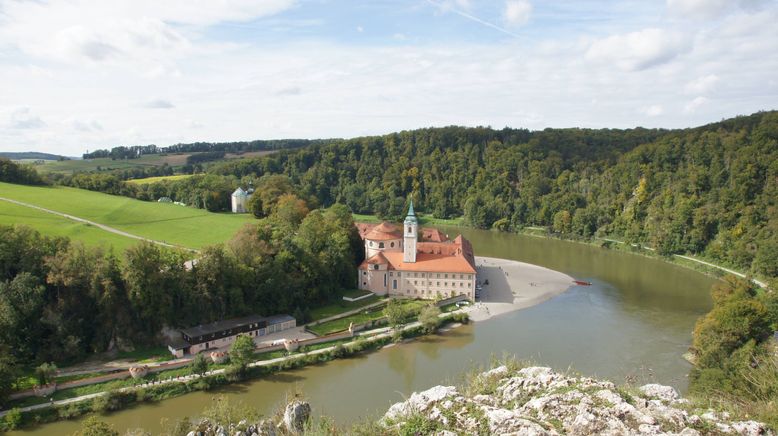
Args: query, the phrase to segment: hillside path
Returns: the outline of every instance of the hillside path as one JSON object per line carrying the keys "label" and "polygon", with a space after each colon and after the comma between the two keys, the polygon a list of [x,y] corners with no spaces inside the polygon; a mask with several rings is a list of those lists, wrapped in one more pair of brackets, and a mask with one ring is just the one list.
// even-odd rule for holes
{"label": "hillside path", "polygon": [[27,203],[3,197],[0,197],[0,200],[27,207],[63,217],[67,219],[97,227],[105,231],[120,235],[125,237],[145,241],[167,247],[172,248],[182,248],[187,250],[196,252],[196,250],[171,244],[161,241],[151,239],[129,233],[109,226],[82,218]]}

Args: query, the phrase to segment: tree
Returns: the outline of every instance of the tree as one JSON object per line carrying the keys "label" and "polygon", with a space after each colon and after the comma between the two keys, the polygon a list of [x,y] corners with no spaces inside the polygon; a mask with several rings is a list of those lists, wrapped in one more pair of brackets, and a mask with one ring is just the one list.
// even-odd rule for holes
{"label": "tree", "polygon": [[15,363],[11,355],[4,349],[0,347],[0,406],[4,406],[12,390],[17,374]]}
{"label": "tree", "polygon": [[53,381],[53,375],[57,372],[57,368],[55,364],[51,363],[44,363],[35,368],[35,373],[37,378],[38,384],[42,386],[48,384]]}
{"label": "tree", "polygon": [[205,357],[202,353],[197,353],[194,358],[190,364],[190,370],[192,374],[200,375],[198,376],[202,377],[208,370],[208,364]]}
{"label": "tree", "polygon": [[390,298],[384,310],[384,314],[386,315],[389,325],[396,328],[403,324],[409,316],[409,312],[406,308],[404,304],[398,299]]}
{"label": "tree", "polygon": [[238,368],[239,372],[243,373],[247,367],[247,366],[252,360],[255,349],[255,345],[253,340],[251,337],[244,335],[239,335],[232,344],[229,351],[230,361],[233,367]]}
{"label": "tree", "polygon": [[97,416],[89,416],[83,423],[80,429],[73,434],[73,436],[117,436],[120,434],[115,429],[113,425],[100,420]]}
{"label": "tree", "polygon": [[424,307],[421,311],[418,319],[426,333],[431,333],[437,330],[440,325],[441,321],[440,317],[441,311],[435,304],[431,304]]}

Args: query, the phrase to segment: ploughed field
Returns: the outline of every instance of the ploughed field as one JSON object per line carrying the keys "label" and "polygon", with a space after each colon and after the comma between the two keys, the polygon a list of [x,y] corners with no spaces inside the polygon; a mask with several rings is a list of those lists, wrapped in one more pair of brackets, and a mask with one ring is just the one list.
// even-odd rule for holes
{"label": "ploughed field", "polygon": [[[148,202],[90,191],[65,187],[38,187],[0,183],[0,197],[8,198],[99,223],[138,236],[190,248],[198,248],[227,241],[246,223],[253,219],[249,214],[212,213],[204,210],[164,203]],[[0,224],[25,224],[47,235],[67,236],[91,245],[111,245],[119,249],[137,244],[138,240],[105,231],[101,229],[31,208],[0,201]]]}

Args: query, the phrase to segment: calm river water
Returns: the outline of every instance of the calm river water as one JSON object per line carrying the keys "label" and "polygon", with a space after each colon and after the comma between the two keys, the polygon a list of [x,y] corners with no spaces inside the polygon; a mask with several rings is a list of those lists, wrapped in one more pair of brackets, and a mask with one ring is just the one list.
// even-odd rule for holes
{"label": "calm river water", "polygon": [[[265,413],[273,412],[292,390],[302,390],[310,400],[315,414],[326,414],[341,422],[377,416],[412,392],[443,383],[457,383],[465,372],[479,365],[488,365],[492,356],[500,357],[507,353],[561,370],[570,368],[583,374],[607,378],[621,384],[627,376],[638,376],[643,382],[654,381],[675,386],[682,391],[686,390],[689,365],[680,357],[689,345],[695,320],[711,308],[708,291],[714,280],[699,273],[650,258],[562,241],[470,229],[443,229],[453,236],[459,231],[472,241],[477,255],[506,258],[537,264],[566,273],[578,279],[592,282],[592,286],[572,288],[565,293],[537,306],[471,325],[437,336],[389,348],[363,356],[283,373],[244,384],[231,386],[219,392]],[[150,405],[142,405],[102,417],[121,431],[141,427],[155,433],[160,430],[162,420],[195,416],[213,401],[216,392],[191,394]],[[80,426],[78,420],[50,424],[14,434],[34,435],[71,434]]]}

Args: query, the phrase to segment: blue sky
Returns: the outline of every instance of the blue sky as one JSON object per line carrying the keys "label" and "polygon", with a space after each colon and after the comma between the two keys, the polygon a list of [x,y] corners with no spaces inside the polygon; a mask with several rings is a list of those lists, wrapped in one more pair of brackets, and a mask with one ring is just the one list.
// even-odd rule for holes
{"label": "blue sky", "polygon": [[286,0],[110,0],[0,0],[0,141],[0,150],[36,150],[77,155],[88,149],[137,144],[303,137],[348,137],[429,126],[458,125],[541,129],[547,127],[689,127],[760,110],[775,109],[778,95],[778,7],[775,0],[549,1],[521,0],[389,0],[369,1]]}

